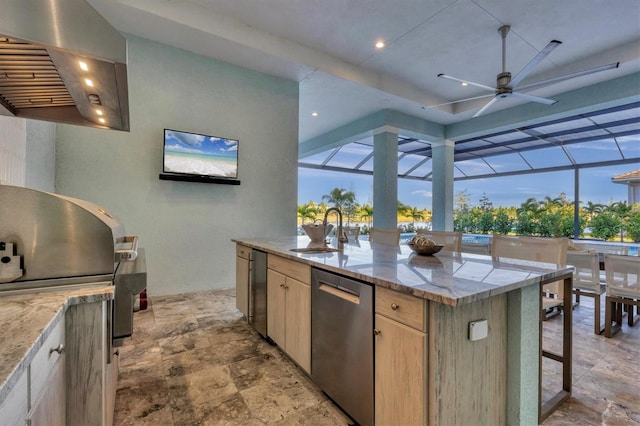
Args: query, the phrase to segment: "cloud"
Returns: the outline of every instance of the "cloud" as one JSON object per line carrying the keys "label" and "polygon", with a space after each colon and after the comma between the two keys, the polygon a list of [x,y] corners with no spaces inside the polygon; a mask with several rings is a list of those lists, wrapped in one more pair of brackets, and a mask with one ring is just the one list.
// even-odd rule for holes
{"label": "cloud", "polygon": [[416,190],[411,192],[412,196],[413,195],[421,196],[426,198],[430,198],[432,197],[432,193],[431,191],[421,190]]}
{"label": "cloud", "polygon": [[173,131],[167,131],[166,135],[168,139],[172,139],[189,146],[200,147],[205,140],[205,136],[196,134],[188,133]]}
{"label": "cloud", "polygon": [[198,149],[194,148],[189,148],[179,144],[176,144],[172,145],[166,145],[165,147],[165,151],[181,152],[190,153],[198,153],[198,154],[202,153],[202,151]]}

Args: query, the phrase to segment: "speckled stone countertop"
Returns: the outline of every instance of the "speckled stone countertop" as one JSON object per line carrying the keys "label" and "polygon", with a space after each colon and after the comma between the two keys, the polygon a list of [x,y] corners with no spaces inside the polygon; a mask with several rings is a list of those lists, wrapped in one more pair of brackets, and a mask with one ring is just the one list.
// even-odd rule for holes
{"label": "speckled stone countertop", "polygon": [[375,244],[365,241],[348,242],[341,251],[325,253],[300,253],[291,251],[292,248],[313,247],[307,236],[266,239],[238,238],[231,241],[334,272],[379,286],[389,288],[442,304],[456,306],[472,302],[543,282],[551,282],[572,276],[573,267],[503,258],[497,259],[488,256],[465,253],[456,253],[442,251],[432,256],[422,256],[413,253],[409,246],[402,243],[398,246]]}
{"label": "speckled stone countertop", "polygon": [[23,294],[0,293],[0,406],[12,389],[50,333],[64,316],[66,309],[70,306],[78,304],[98,302],[113,299],[114,286],[105,284],[88,287],[77,287],[72,289],[40,291],[36,290]]}

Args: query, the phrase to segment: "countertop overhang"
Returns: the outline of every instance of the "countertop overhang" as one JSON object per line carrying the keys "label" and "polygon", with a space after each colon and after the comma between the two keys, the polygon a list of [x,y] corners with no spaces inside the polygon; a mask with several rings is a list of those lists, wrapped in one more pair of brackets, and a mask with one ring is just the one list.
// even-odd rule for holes
{"label": "countertop overhang", "polygon": [[[305,236],[292,237],[266,238],[237,238],[232,241],[246,246],[307,264],[311,266],[340,274],[379,286],[389,288],[421,298],[453,307],[473,302],[536,284],[551,282],[571,277],[574,267],[506,258],[494,258],[490,256],[442,251],[432,256],[423,256],[415,254],[405,243],[395,246],[371,243],[367,241],[354,241],[345,244],[343,250],[324,253],[304,253],[290,251],[295,248],[314,247],[309,238]],[[337,242],[333,239],[329,247],[336,247]]]}
{"label": "countertop overhang", "polygon": [[79,286],[71,288],[52,288],[42,291],[34,290],[3,293],[0,297],[0,356],[0,406],[16,383],[54,328],[64,316],[68,307],[76,304],[99,302],[113,299],[115,287],[109,282],[87,286]]}

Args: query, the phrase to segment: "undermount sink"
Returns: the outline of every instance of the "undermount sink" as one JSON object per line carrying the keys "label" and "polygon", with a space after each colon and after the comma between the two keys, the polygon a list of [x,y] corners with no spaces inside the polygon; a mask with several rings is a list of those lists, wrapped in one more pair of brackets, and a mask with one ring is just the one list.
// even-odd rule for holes
{"label": "undermount sink", "polygon": [[335,252],[339,251],[338,249],[331,247],[306,247],[302,248],[293,248],[289,250],[295,252],[300,253],[324,253]]}

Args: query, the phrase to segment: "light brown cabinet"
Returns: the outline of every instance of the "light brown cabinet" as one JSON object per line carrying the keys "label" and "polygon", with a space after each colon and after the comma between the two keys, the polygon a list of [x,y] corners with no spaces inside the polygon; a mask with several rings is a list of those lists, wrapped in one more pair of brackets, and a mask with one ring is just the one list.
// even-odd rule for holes
{"label": "light brown cabinet", "polygon": [[237,243],[236,248],[236,308],[247,317],[249,316],[249,300],[250,268],[250,261],[251,249],[248,247]]}
{"label": "light brown cabinet", "polygon": [[310,267],[276,256],[268,255],[267,284],[267,335],[290,356],[307,373],[311,373],[311,304]]}
{"label": "light brown cabinet", "polygon": [[379,425],[401,424],[406,425],[424,425],[428,423],[427,414],[427,382],[428,361],[426,324],[426,301],[383,288],[376,287],[375,339],[375,422]]}

